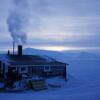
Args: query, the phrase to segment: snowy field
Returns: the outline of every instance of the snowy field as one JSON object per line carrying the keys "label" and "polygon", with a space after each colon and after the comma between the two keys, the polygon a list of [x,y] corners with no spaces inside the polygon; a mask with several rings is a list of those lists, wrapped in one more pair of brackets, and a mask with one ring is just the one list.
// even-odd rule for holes
{"label": "snowy field", "polygon": [[[17,93],[1,93],[0,96],[0,100],[100,100],[100,62],[99,58],[95,56],[94,59],[84,59],[86,58],[82,59],[80,58],[84,55],[80,56],[77,56],[76,59],[68,59],[62,56],[59,60],[62,60],[68,63],[69,63],[69,65],[67,69],[68,71],[68,81],[66,82],[62,82],[64,83],[61,88],[55,88],[57,89],[51,88],[47,90],[39,91],[36,92],[32,91],[28,91]],[[90,54],[86,56],[86,57],[90,57],[93,58],[93,56],[90,56]],[[56,56],[56,57],[57,58],[59,56]],[[54,54],[56,55],[58,54]]]}

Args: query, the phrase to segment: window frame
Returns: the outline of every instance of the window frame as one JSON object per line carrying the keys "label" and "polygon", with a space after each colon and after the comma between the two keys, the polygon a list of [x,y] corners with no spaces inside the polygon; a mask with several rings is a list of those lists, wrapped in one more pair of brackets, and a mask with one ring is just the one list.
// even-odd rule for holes
{"label": "window frame", "polygon": [[45,67],[44,65],[44,72],[48,72],[51,71],[51,66],[50,65],[46,65]]}

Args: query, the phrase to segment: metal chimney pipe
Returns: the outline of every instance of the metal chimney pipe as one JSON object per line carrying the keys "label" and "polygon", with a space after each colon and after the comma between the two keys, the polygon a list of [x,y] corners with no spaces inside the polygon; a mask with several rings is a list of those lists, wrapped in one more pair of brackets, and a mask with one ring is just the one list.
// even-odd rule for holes
{"label": "metal chimney pipe", "polygon": [[13,41],[13,56],[15,53],[15,41]]}

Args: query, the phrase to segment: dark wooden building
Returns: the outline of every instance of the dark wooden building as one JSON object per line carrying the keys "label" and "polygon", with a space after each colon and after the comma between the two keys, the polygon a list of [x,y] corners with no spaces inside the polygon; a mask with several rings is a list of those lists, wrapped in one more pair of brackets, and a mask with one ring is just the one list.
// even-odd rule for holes
{"label": "dark wooden building", "polygon": [[1,54],[0,57],[0,75],[1,77],[5,77],[6,73],[10,73],[12,71],[17,73],[17,75],[21,75],[26,74],[26,75],[31,77],[35,75],[37,75],[41,77],[48,77],[63,76],[66,80],[67,78],[67,66],[68,64],[57,61],[51,58],[46,56],[45,58],[45,56],[35,55],[23,55],[22,52],[22,47],[20,44],[18,47],[18,54],[10,54],[8,51],[8,54]]}

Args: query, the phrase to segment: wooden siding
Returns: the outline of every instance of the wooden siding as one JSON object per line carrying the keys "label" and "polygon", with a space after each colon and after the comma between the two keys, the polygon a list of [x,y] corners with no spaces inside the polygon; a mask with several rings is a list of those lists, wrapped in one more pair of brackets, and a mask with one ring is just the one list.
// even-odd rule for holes
{"label": "wooden siding", "polygon": [[[18,74],[22,74],[26,73],[28,75],[32,77],[33,75],[37,75],[43,77],[48,77],[61,76],[65,76],[63,77],[67,78],[66,75],[67,77],[66,67],[68,66],[64,65],[24,65],[26,66],[22,65],[17,65],[12,67],[15,68]],[[3,67],[3,73],[5,73],[5,64],[1,64]],[[21,68],[26,68],[26,71],[21,71]],[[49,67],[49,70],[44,69],[47,67]],[[7,65],[6,67],[8,67]],[[10,65],[9,67],[11,67]]]}
{"label": "wooden siding", "polygon": [[2,71],[1,64],[1,60],[0,63],[0,74]]}

